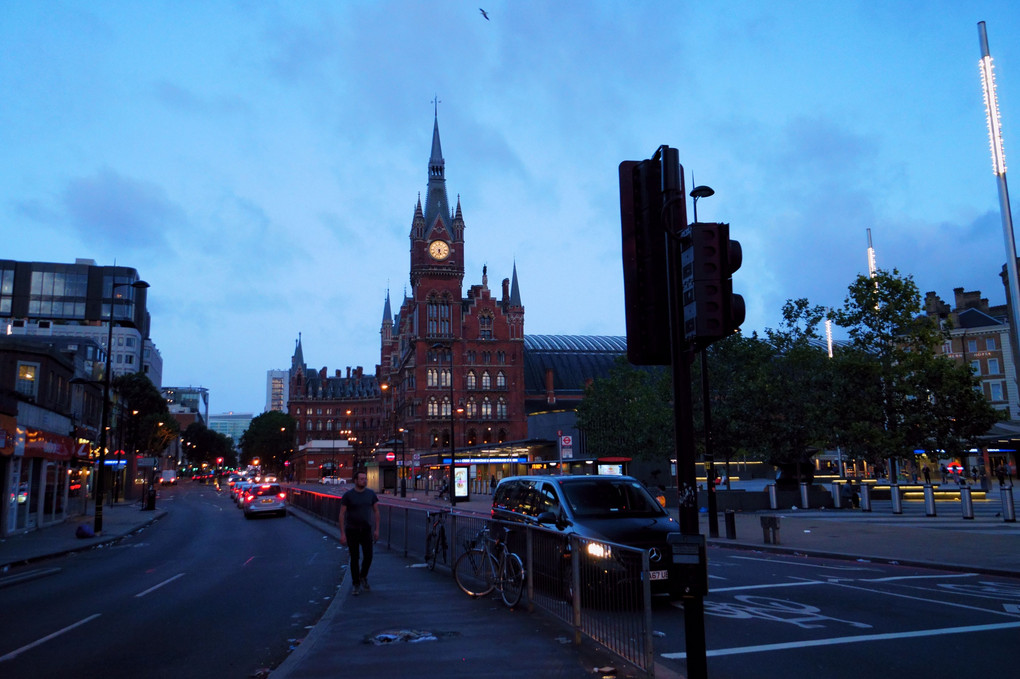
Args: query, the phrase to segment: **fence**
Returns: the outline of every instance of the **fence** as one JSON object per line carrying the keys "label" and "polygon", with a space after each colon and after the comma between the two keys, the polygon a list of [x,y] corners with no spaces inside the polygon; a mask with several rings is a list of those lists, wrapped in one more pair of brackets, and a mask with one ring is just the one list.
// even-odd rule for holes
{"label": "fence", "polygon": [[[445,518],[450,553],[438,562],[451,569],[457,558],[484,525],[502,523],[509,528],[508,547],[520,556],[525,565],[528,607],[557,618],[572,628],[577,643],[584,635],[652,677],[654,665],[648,554],[644,550],[566,535],[539,527],[515,523],[496,522],[486,517],[452,511]],[[426,535],[428,531],[427,508],[380,504],[380,542],[405,557],[424,558]],[[291,487],[286,495],[289,503],[334,525],[339,521],[340,497]]]}

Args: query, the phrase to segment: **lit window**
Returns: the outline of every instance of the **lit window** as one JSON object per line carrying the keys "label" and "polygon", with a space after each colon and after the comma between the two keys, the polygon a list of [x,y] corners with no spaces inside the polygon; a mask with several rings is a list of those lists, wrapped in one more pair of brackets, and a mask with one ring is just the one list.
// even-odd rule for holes
{"label": "lit window", "polygon": [[27,396],[36,397],[38,390],[39,364],[18,363],[18,373],[16,387],[17,392]]}

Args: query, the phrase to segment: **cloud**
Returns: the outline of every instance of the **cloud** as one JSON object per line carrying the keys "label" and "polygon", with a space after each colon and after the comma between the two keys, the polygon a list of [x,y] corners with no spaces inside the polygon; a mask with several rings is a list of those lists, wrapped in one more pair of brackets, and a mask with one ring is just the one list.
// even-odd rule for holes
{"label": "cloud", "polygon": [[168,244],[167,233],[178,232],[186,220],[183,210],[169,199],[162,187],[122,176],[110,169],[104,169],[92,177],[69,180],[63,194],[63,203],[71,222],[85,241],[102,241],[137,250],[164,249]]}

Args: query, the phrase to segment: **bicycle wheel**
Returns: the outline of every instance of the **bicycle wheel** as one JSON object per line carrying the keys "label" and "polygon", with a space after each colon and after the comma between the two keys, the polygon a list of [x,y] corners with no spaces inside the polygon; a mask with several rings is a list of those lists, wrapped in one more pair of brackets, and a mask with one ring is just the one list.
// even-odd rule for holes
{"label": "bicycle wheel", "polygon": [[498,566],[496,559],[481,549],[474,549],[465,552],[458,558],[454,566],[454,577],[461,590],[470,596],[475,597],[487,595],[495,588],[495,576]]}
{"label": "bicycle wheel", "polygon": [[524,588],[524,571],[521,559],[514,553],[506,551],[500,580],[501,584],[501,596],[506,606],[513,607],[521,600]]}
{"label": "bicycle wheel", "polygon": [[435,566],[438,552],[439,538],[438,533],[430,532],[427,536],[426,540],[425,555],[425,561],[429,570],[433,570]]}

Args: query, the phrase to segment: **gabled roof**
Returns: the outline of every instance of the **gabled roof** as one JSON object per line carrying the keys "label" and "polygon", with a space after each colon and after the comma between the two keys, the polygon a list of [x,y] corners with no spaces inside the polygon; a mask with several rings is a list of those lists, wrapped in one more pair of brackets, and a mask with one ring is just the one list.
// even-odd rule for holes
{"label": "gabled roof", "polygon": [[993,326],[1000,326],[1004,325],[1002,319],[998,319],[989,315],[978,309],[971,308],[958,312],[957,317],[957,327],[962,328],[975,328]]}

